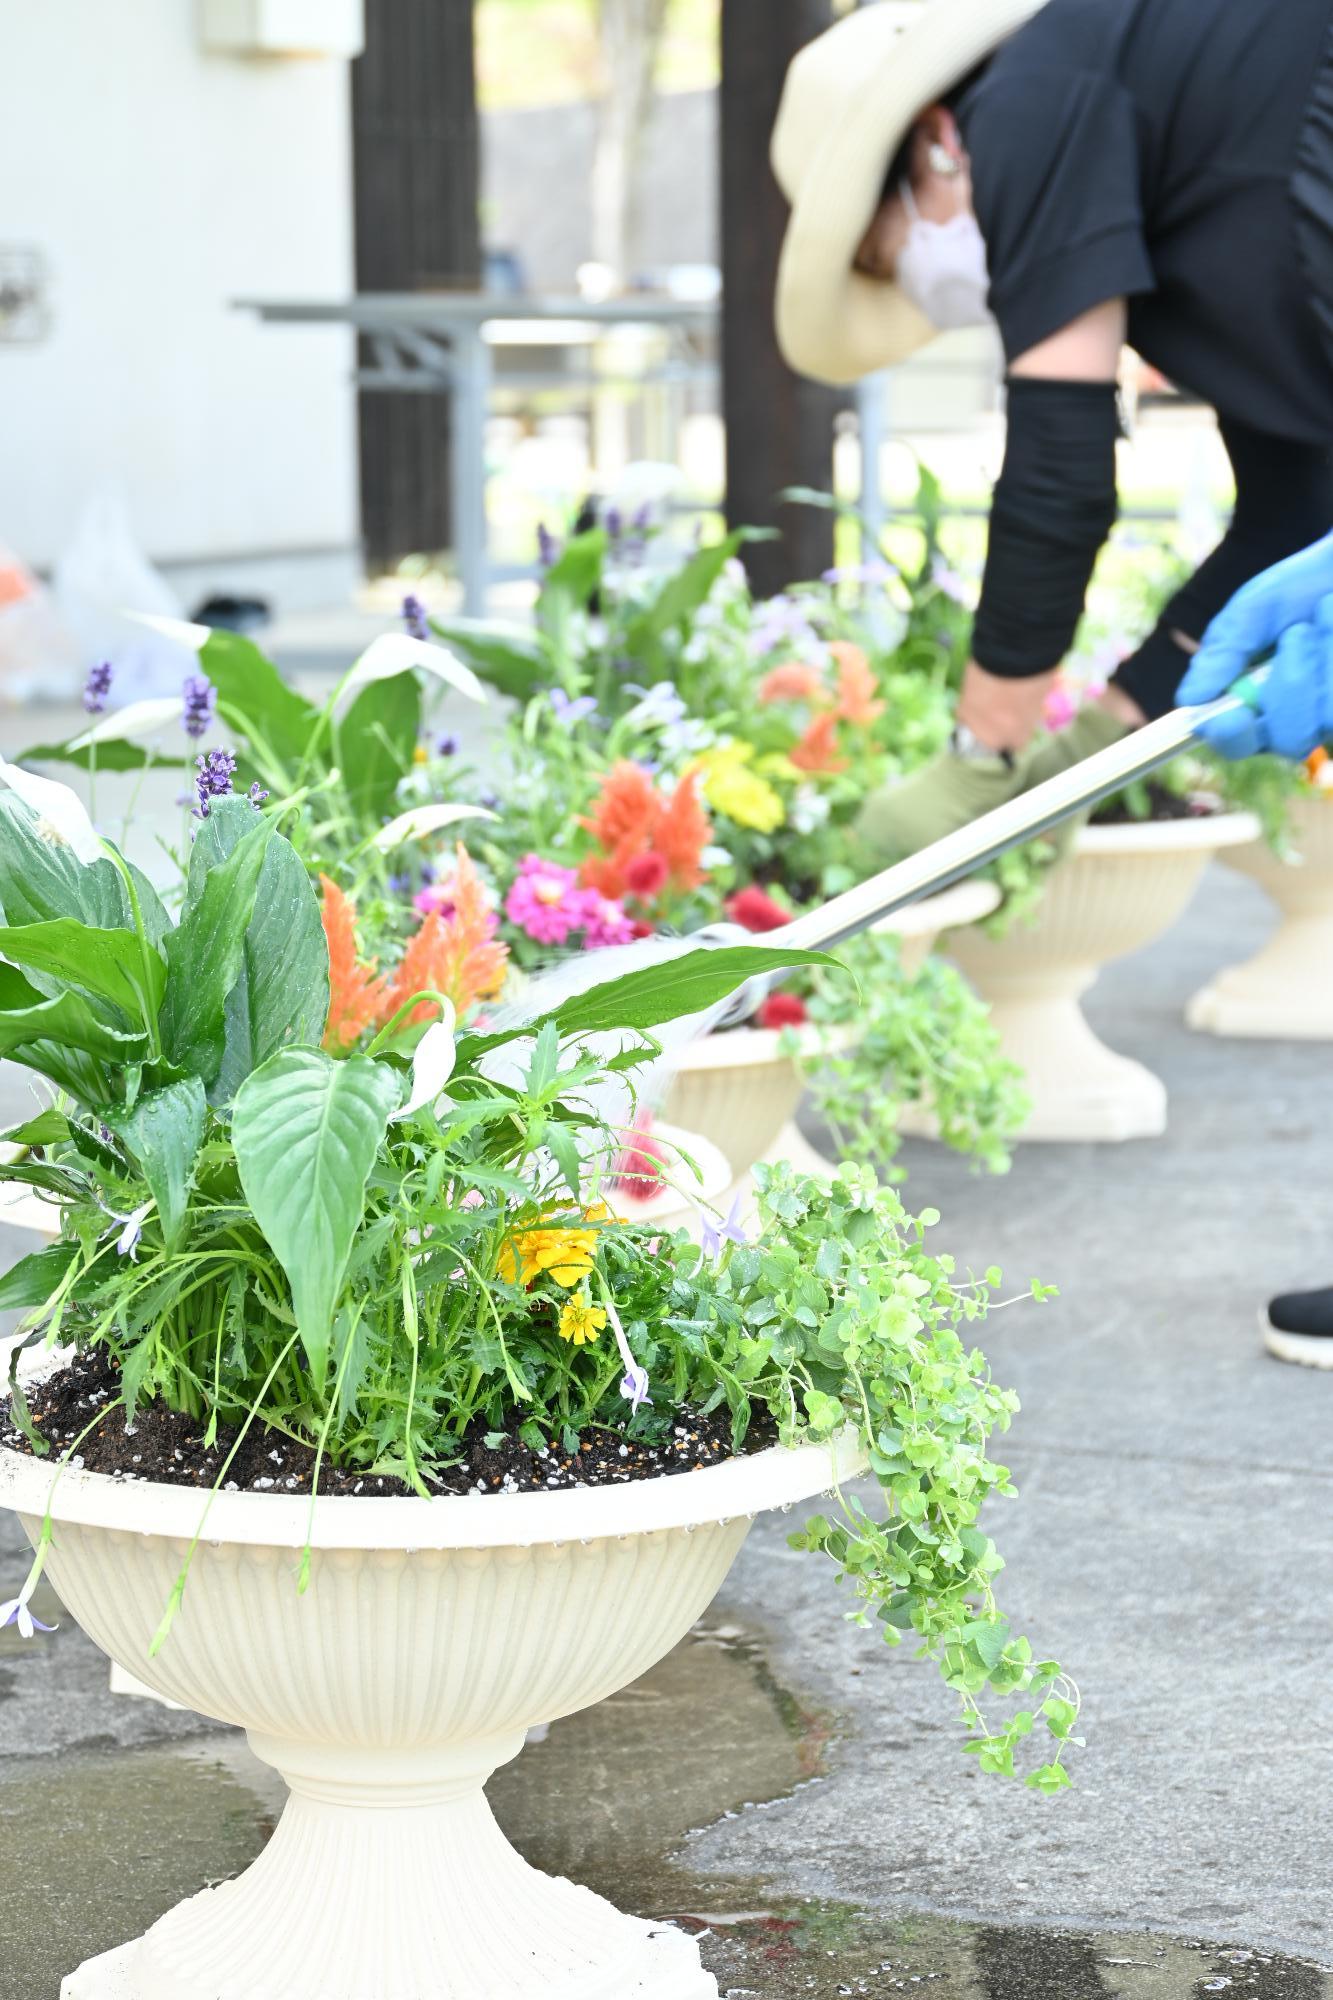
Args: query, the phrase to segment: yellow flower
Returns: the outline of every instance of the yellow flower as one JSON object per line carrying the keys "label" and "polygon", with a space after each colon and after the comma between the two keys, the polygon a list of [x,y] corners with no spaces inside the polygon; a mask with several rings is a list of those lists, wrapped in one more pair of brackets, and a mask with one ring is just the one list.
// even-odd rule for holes
{"label": "yellow flower", "polygon": [[429,760],[429,753],[424,745],[417,744],[413,752],[413,763],[417,766],[424,766]]}
{"label": "yellow flower", "polygon": [[604,1308],[593,1306],[585,1300],[570,1299],[561,1309],[558,1329],[561,1337],[577,1345],[594,1342],[607,1323],[607,1313]]}
{"label": "yellow flower", "polygon": [[[497,1266],[499,1276],[510,1284],[529,1286],[545,1274],[564,1289],[574,1289],[593,1269],[597,1240],[597,1230],[567,1224],[547,1227],[543,1226],[518,1231],[501,1246]],[[607,1219],[609,1212],[602,1204],[585,1212],[585,1220],[594,1223]]]}
{"label": "yellow flower", "polygon": [[713,809],[738,825],[760,833],[771,833],[783,824],[786,816],[783,800],[773,786],[748,766],[756,753],[752,745],[732,740],[705,753],[699,760],[705,799]]}

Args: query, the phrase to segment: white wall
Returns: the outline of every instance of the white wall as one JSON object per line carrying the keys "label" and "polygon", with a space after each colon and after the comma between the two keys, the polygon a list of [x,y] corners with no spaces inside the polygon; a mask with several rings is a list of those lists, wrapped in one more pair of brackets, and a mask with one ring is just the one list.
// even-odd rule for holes
{"label": "white wall", "polygon": [[155,560],[171,562],[263,551],[323,551],[350,551],[356,536],[355,429],[351,339],[341,330],[268,327],[229,308],[237,295],[336,298],[352,291],[349,68],[338,58],[239,59],[203,50],[193,0],[0,0],[0,244],[38,246],[52,268],[52,330],[41,346],[0,345],[0,538],[37,566],[51,563],[69,540],[81,503],[100,483],[120,483],[140,542]]}

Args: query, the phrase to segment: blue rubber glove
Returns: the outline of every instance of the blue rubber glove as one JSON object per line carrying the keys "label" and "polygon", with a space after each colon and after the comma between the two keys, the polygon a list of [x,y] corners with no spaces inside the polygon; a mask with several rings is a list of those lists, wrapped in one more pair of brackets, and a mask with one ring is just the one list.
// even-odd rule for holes
{"label": "blue rubber glove", "polygon": [[1303,758],[1333,734],[1333,538],[1332,534],[1309,549],[1264,572],[1242,588],[1210,625],[1176,696],[1179,705],[1199,705],[1223,696],[1264,652],[1277,648],[1266,680],[1256,691],[1257,708],[1245,708],[1204,726],[1201,736],[1220,755],[1236,760],[1268,750],[1294,760]]}

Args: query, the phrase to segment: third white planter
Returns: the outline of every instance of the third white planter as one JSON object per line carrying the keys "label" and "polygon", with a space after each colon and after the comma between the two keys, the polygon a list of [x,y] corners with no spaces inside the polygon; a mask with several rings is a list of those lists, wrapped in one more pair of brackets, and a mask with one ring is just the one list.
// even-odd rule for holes
{"label": "third white planter", "polygon": [[1144,948],[1171,927],[1185,909],[1211,856],[1252,842],[1258,825],[1251,815],[1231,814],[1180,820],[1086,828],[1068,859],[1054,869],[1034,920],[1016,922],[999,938],[971,928],[951,935],[946,948],[988,1004],[1006,1055],[1024,1070],[1034,1109],[1021,1138],[1052,1141],[1119,1141],[1160,1135],[1167,1126],[1167,1092],[1161,1080],[1145,1066],[1106,1047],[1089,1025],[1079,1004],[1104,964]]}
{"label": "third white planter", "polygon": [[1191,1027],[1224,1036],[1316,1040],[1333,1040],[1333,793],[1313,791],[1294,802],[1290,826],[1295,859],[1283,861],[1261,840],[1229,851],[1226,864],[1256,881],[1277,905],[1280,923],[1256,955],[1224,971],[1191,999],[1187,1015]]}

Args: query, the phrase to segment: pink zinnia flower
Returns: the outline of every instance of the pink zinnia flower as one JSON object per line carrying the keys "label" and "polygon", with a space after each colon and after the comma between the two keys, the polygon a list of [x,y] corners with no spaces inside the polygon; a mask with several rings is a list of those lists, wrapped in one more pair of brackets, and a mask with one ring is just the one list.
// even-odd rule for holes
{"label": "pink zinnia flower", "polygon": [[585,949],[597,949],[631,942],[635,935],[635,926],[620,903],[605,897],[595,890],[583,890],[582,895],[582,922],[585,933]]}
{"label": "pink zinnia flower", "polygon": [[525,857],[505,899],[505,911],[510,920],[536,942],[555,945],[565,943],[572,932],[582,927],[585,918],[584,893],[579,886],[576,872],[532,854]]}
{"label": "pink zinnia flower", "polygon": [[1066,728],[1073,722],[1079,711],[1079,703],[1068,687],[1057,682],[1049,691],[1045,699],[1043,712],[1046,729],[1057,732]]}
{"label": "pink zinnia flower", "polygon": [[446,919],[454,913],[454,894],[452,882],[429,884],[413,898],[413,908],[423,916],[438,915]]}

